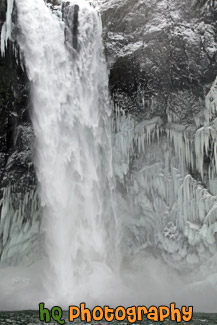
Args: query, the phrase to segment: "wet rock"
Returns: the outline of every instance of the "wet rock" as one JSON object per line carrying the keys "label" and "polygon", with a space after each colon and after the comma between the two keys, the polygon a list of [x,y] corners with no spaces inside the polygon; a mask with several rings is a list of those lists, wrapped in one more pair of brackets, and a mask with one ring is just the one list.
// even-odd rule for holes
{"label": "wet rock", "polygon": [[[110,79],[111,92],[116,102],[122,106],[122,97],[126,98],[124,103],[128,101],[128,105],[123,104],[122,108],[144,118],[149,118],[155,115],[160,115],[167,121],[168,106],[176,97],[175,108],[179,120],[183,120],[184,116],[188,121],[192,121],[216,76],[217,67],[216,16],[217,10],[216,1],[194,1],[189,4],[186,0],[178,1],[163,0],[159,1],[133,1],[127,0],[123,1],[102,1],[101,8],[104,27],[104,36],[106,47],[106,54],[111,68]],[[181,105],[186,113],[181,112],[180,117],[177,106],[181,93],[186,103],[183,108],[183,99]],[[189,104],[193,101],[195,109]],[[153,109],[153,101],[155,104]]]}
{"label": "wet rock", "polygon": [[[30,117],[31,108],[30,91],[30,86],[24,66],[20,58],[18,45],[9,41],[4,56],[0,56],[0,72],[1,76],[0,83],[0,180],[1,196],[4,188],[11,186],[13,186],[14,191],[25,193],[31,189],[36,186],[36,179],[32,156],[34,139],[34,135]],[[1,25],[3,25],[6,14],[6,0],[0,4],[0,13]],[[16,8],[14,8],[13,18],[15,23],[16,17]]]}

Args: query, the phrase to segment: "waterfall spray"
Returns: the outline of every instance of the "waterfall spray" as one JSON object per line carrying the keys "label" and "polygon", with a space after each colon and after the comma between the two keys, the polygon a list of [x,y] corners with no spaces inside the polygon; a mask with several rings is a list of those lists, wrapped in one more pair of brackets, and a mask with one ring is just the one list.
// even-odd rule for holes
{"label": "waterfall spray", "polygon": [[46,280],[49,296],[54,303],[71,303],[75,297],[89,297],[95,284],[95,279],[99,280],[102,273],[111,272],[111,265],[115,265],[115,250],[114,246],[115,226],[115,217],[113,203],[112,151],[110,129],[110,109],[108,91],[108,78],[101,37],[102,30],[100,17],[95,9],[84,0],[74,1],[68,1],[62,6],[64,23],[49,10],[43,0],[16,0],[20,33],[18,40],[19,45],[24,55],[29,79],[31,83],[33,108],[32,120],[36,137],[36,165],[41,201],[44,208],[43,219],[43,227],[45,234],[45,244],[48,263]]}

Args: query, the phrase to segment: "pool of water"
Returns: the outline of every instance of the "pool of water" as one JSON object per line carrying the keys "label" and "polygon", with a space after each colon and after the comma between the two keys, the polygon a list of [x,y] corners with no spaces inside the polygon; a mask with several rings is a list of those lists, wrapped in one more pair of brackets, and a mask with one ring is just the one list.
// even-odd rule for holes
{"label": "pool of water", "polygon": [[[39,315],[37,311],[27,311],[23,312],[0,312],[0,324],[3,325],[7,324],[14,325],[31,325],[35,324],[42,325],[46,323],[44,323],[39,321]],[[206,325],[210,325],[217,324],[217,314],[195,314],[193,319],[190,323],[190,324],[195,325],[199,325],[201,324]],[[138,323],[141,324],[149,325],[154,324],[163,324],[147,320],[143,320],[145,321]],[[130,323],[124,322],[116,322],[118,321],[110,323],[113,325],[127,325]],[[92,322],[91,324],[95,323],[97,325],[105,325],[108,323],[104,321],[101,322]],[[85,323],[83,322],[75,321],[74,323],[77,325],[85,325]],[[172,322],[168,320],[167,320],[163,323],[168,324],[177,324],[176,322]],[[59,324],[56,322],[51,322],[50,325]],[[67,321],[68,317],[66,313],[64,316]],[[69,322],[68,322],[65,324],[73,324]],[[180,324],[188,324],[184,322],[183,322]]]}

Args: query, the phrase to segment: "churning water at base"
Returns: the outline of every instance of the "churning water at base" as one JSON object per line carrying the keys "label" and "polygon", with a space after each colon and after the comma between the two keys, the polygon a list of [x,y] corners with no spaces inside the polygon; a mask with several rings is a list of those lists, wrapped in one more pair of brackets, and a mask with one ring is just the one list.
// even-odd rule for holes
{"label": "churning water at base", "polygon": [[[32,120],[36,137],[36,166],[42,204],[44,208],[43,219],[43,229],[45,233],[45,243],[47,259],[46,272],[44,281],[52,303],[70,303],[70,299],[80,296],[88,298],[96,284],[101,288],[100,278],[111,274],[116,266],[114,240],[116,225],[112,196],[113,188],[111,135],[110,120],[110,109],[108,93],[108,79],[101,37],[102,30],[100,18],[96,10],[89,5],[85,0],[69,1],[63,5],[63,17],[65,24],[49,10],[43,0],[17,0],[18,20],[20,31],[18,42],[25,58],[25,63],[31,86],[33,107]],[[70,26],[69,22],[74,20],[74,25]]]}

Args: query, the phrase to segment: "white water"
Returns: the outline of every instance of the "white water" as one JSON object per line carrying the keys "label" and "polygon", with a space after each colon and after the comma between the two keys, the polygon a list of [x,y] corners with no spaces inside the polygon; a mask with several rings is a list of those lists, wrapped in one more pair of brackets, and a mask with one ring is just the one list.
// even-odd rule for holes
{"label": "white water", "polygon": [[[71,1],[71,6],[79,4],[79,19],[78,52],[71,48],[71,53],[66,49],[64,35],[64,25],[51,12],[46,6],[43,0],[16,0],[18,11],[18,22],[21,33],[18,42],[24,54],[27,71],[32,87],[32,97],[33,107],[32,120],[36,137],[36,165],[42,203],[44,208],[43,221],[47,257],[46,274],[45,282],[51,303],[71,303],[75,298],[79,301],[78,295],[84,298],[89,297],[96,280],[100,281],[102,274],[112,273],[111,265],[115,266],[115,255],[114,238],[116,229],[112,196],[113,186],[111,141],[109,116],[110,112],[108,93],[108,79],[101,38],[101,22],[97,12],[85,0]],[[73,8],[70,12],[73,20]]]}

